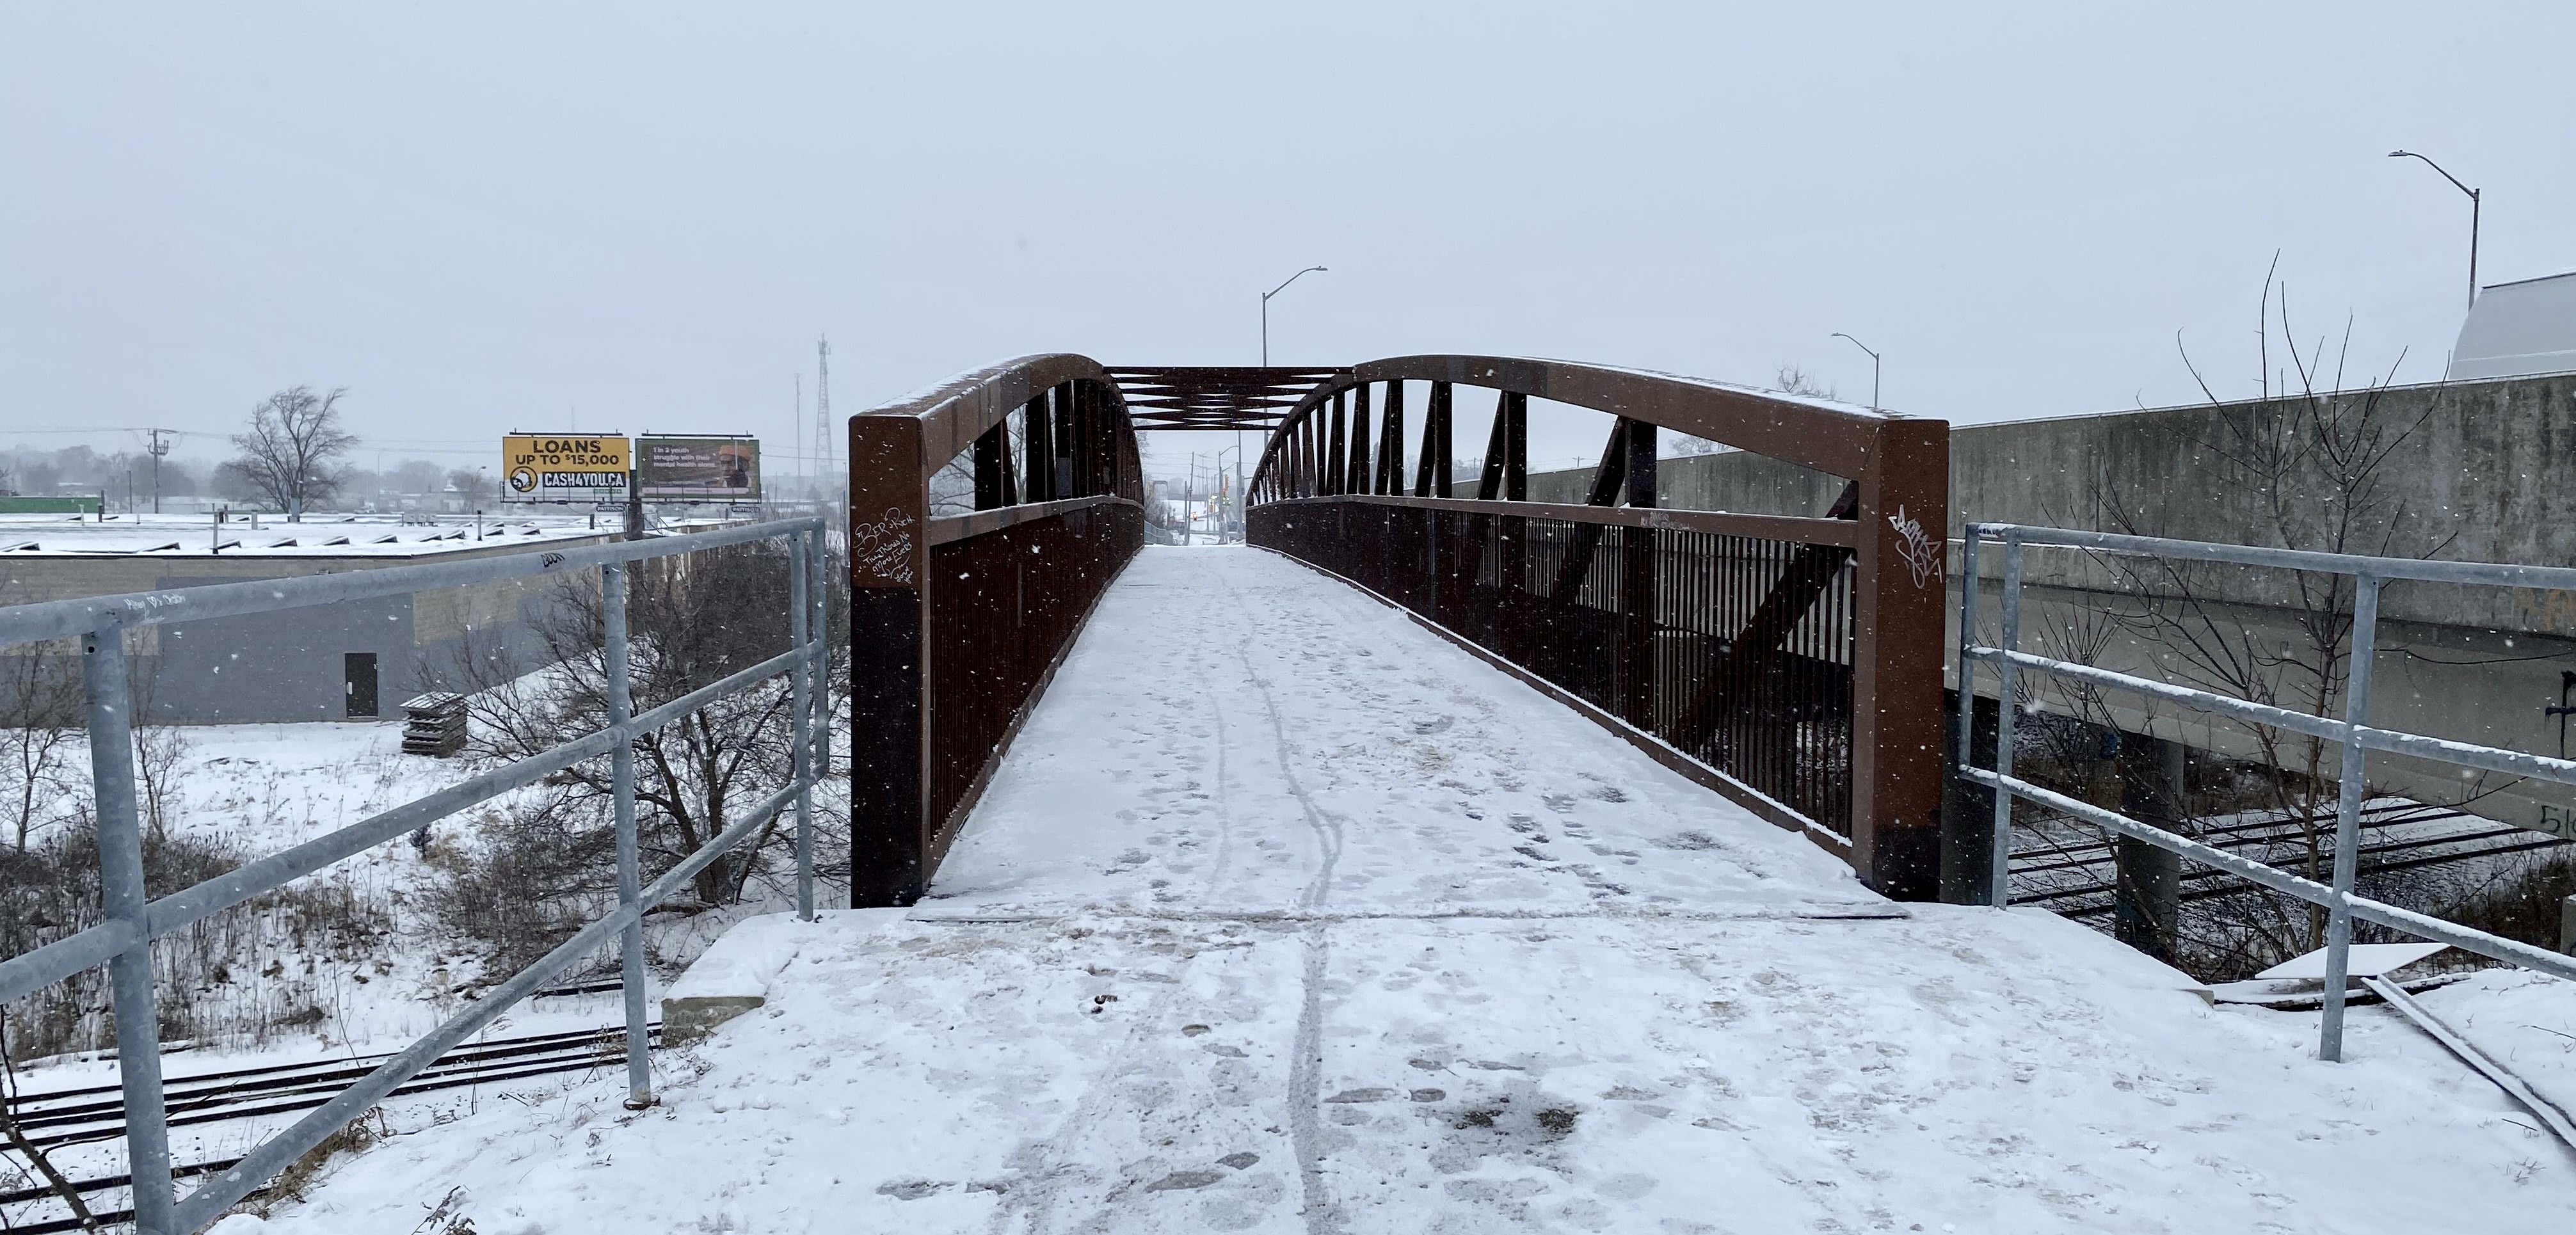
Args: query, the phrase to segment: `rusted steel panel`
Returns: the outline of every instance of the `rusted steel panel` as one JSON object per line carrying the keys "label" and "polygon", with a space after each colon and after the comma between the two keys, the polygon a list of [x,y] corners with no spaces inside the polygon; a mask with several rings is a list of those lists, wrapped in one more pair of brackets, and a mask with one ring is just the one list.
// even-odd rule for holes
{"label": "rusted steel panel", "polygon": [[[853,905],[907,905],[919,897],[1001,752],[1107,585],[1143,544],[1142,475],[1131,419],[1099,366],[1083,357],[1047,354],[984,370],[849,420],[853,699],[852,763]],[[972,452],[977,514],[929,519],[929,478],[967,449]],[[1016,484],[1005,417],[1014,409],[1026,412],[1027,484]]]}
{"label": "rusted steel panel", "polygon": [[931,570],[935,582],[931,618],[925,869],[935,871],[1004,752],[1109,585],[1144,545],[1143,507],[1120,497],[1098,497],[1051,504],[1045,514],[939,544],[932,549]]}
{"label": "rusted steel panel", "polygon": [[[1656,748],[1705,768],[1703,778],[1767,819],[1805,831],[1835,851],[1851,857],[1852,556],[1849,548],[1702,529],[1797,530],[1830,523],[1839,539],[1851,540],[1853,524],[1839,520],[1774,520],[1683,512],[1355,496],[1265,503],[1251,511],[1250,539],[1361,585],[1574,698]],[[1691,706],[1726,669],[1729,649],[1749,638],[1777,643],[1724,699],[1724,709],[1687,736],[1681,732]],[[1565,563],[1586,535],[1608,542],[1564,592],[1536,589],[1566,575]],[[1831,565],[1808,585],[1786,582],[1809,554]],[[1794,613],[1777,595],[1798,595]],[[1583,523],[1547,514],[1582,513]]]}
{"label": "rusted steel panel", "polygon": [[854,738],[851,747],[852,894],[854,907],[902,905],[917,899],[924,881],[927,774],[926,735],[928,668],[926,661],[927,494],[923,421],[909,416],[855,416],[849,423],[851,677]]}
{"label": "rusted steel panel", "polygon": [[1939,812],[1943,772],[1942,683],[1949,438],[1946,423],[1895,419],[1882,428],[1874,466],[1859,479],[1856,620],[1859,642],[1854,659],[1854,839],[1870,866],[1861,873],[1878,889],[1905,900],[1937,897]]}

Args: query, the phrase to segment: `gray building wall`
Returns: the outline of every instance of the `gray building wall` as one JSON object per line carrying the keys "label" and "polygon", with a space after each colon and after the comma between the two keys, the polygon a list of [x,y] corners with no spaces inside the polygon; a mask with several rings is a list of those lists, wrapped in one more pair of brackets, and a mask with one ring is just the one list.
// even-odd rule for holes
{"label": "gray building wall", "polygon": [[[374,600],[345,602],[249,616],[146,627],[128,634],[139,705],[148,718],[166,723],[199,724],[348,720],[343,659],[350,652],[376,655],[379,718],[399,719],[401,702],[419,693],[462,685],[461,658],[471,654],[534,667],[543,650],[533,625],[562,602],[566,577],[492,582]],[[138,556],[33,556],[0,562],[0,601],[19,603],[377,568],[566,547],[608,539],[604,536],[485,546],[408,557],[233,556],[154,560]],[[59,660],[77,674],[77,649],[56,645],[33,652]],[[596,588],[597,572],[590,570],[574,583]],[[0,656],[31,654],[28,648],[5,648]]]}

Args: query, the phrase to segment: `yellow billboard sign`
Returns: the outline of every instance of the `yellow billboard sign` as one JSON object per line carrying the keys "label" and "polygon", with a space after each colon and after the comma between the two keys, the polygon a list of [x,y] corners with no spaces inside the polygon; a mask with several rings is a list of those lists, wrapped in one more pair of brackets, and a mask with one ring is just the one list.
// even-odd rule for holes
{"label": "yellow billboard sign", "polygon": [[625,436],[512,434],[504,437],[502,495],[505,500],[524,502],[625,502],[633,463],[630,442]]}

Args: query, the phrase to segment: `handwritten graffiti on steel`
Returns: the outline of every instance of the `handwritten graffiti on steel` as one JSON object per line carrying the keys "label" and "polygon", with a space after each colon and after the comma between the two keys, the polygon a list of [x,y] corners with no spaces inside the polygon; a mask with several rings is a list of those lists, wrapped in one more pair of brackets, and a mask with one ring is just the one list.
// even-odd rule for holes
{"label": "handwritten graffiti on steel", "polygon": [[900,509],[890,507],[882,517],[870,523],[854,525],[851,535],[852,558],[860,570],[882,581],[901,584],[912,584],[915,580],[912,558],[914,543],[912,528],[917,521]]}
{"label": "handwritten graffiti on steel", "polygon": [[1908,516],[1904,506],[1900,505],[1899,510],[1887,520],[1898,536],[1898,554],[1909,568],[1914,585],[1920,588],[1941,577],[1945,568],[1945,547],[1927,534],[1919,521]]}

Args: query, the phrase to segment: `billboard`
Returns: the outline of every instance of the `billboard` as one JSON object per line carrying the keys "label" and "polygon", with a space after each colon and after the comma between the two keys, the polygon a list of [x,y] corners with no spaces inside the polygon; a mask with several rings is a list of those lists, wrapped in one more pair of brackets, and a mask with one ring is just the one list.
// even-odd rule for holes
{"label": "billboard", "polygon": [[637,440],[639,495],[646,499],[718,501],[760,501],[759,442],[749,437],[647,436]]}
{"label": "billboard", "polygon": [[506,501],[612,503],[625,501],[632,460],[628,439],[624,436],[511,434],[504,437],[502,498]]}

